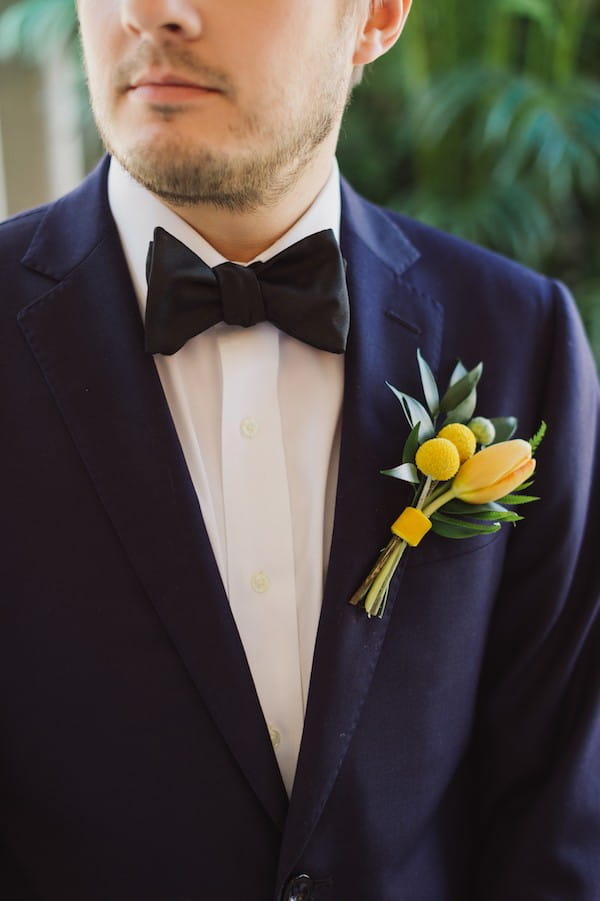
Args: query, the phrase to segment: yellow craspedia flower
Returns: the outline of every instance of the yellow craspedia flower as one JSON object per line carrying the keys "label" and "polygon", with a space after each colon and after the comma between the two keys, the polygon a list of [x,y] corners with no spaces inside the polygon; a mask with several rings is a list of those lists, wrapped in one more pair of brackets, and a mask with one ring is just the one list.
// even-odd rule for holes
{"label": "yellow craspedia flower", "polygon": [[417,467],[424,474],[437,481],[447,481],[455,476],[460,466],[460,458],[459,453],[454,443],[443,437],[438,437],[425,441],[419,448],[416,454],[415,461]]}
{"label": "yellow craspedia flower", "polygon": [[476,447],[476,437],[474,433],[468,426],[458,423],[452,423],[443,427],[438,434],[438,437],[445,438],[453,443],[458,451],[461,464],[470,458],[474,454]]}

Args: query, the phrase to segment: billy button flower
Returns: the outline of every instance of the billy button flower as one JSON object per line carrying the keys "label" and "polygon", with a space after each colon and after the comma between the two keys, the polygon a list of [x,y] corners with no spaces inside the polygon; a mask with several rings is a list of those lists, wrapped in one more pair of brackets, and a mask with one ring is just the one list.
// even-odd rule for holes
{"label": "billy button flower", "polygon": [[458,451],[461,463],[463,463],[475,454],[477,441],[476,436],[471,428],[461,423],[452,423],[443,427],[438,434],[438,438],[445,438],[453,443]]}
{"label": "billy button flower", "polygon": [[446,481],[452,478],[457,474],[460,464],[460,454],[453,442],[443,437],[437,437],[425,441],[416,452],[415,461],[417,468],[425,475],[435,481]]}

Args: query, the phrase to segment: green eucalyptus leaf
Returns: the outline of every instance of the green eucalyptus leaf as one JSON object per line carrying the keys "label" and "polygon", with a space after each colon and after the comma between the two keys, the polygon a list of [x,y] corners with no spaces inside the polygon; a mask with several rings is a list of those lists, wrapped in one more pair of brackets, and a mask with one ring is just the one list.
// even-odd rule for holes
{"label": "green eucalyptus leaf", "polygon": [[440,510],[445,515],[453,516],[470,517],[475,520],[488,521],[515,522],[523,518],[513,511],[509,510],[497,503],[493,503],[477,505],[472,505],[459,501],[455,500],[444,505]]}
{"label": "green eucalyptus leaf", "polygon": [[515,493],[507,495],[500,499],[500,503],[512,506],[522,504],[524,504],[536,501],[540,499],[539,497]]}
{"label": "green eucalyptus leaf", "polygon": [[416,466],[411,463],[404,463],[391,469],[381,471],[381,474],[387,475],[413,484],[417,484],[421,481]]}
{"label": "green eucalyptus leaf", "polygon": [[497,522],[487,525],[475,522],[471,523],[467,521],[446,516],[438,511],[431,517],[432,529],[434,532],[442,537],[455,538],[468,538],[473,537],[478,534],[490,534],[499,531],[501,525]]}
{"label": "green eucalyptus leaf", "polygon": [[505,441],[510,440],[515,433],[517,428],[518,422],[515,417],[501,417],[490,419],[496,431],[494,442],[494,444]]}
{"label": "green eucalyptus leaf", "polygon": [[390,384],[385,382],[400,402],[411,428],[418,424],[421,426],[419,434],[422,442],[434,436],[434,428],[433,423],[428,413],[420,402],[400,391]]}
{"label": "green eucalyptus leaf", "polygon": [[414,464],[416,453],[420,443],[419,436],[421,424],[417,423],[412,429],[403,448],[402,460],[403,464],[408,464],[406,463]]}
{"label": "green eucalyptus leaf", "polygon": [[513,493],[520,493],[526,490],[534,484],[534,479],[525,482],[520,485]]}
{"label": "green eucalyptus leaf", "polygon": [[473,533],[462,529],[458,523],[452,523],[450,524],[442,522],[433,517],[432,520],[432,532],[444,538],[463,539],[473,537]]}
{"label": "green eucalyptus leaf", "polygon": [[439,411],[439,394],[436,382],[432,372],[428,364],[422,356],[420,350],[417,350],[417,358],[420,371],[422,385],[425,398],[432,418],[436,417]]}
{"label": "green eucalyptus leaf", "polygon": [[471,419],[475,411],[477,400],[477,393],[475,387],[470,394],[456,407],[448,411],[445,421],[446,424],[453,423],[465,423]]}
{"label": "green eucalyptus leaf", "polygon": [[475,368],[468,372],[448,388],[440,403],[440,409],[444,412],[448,413],[454,410],[468,398],[476,387],[481,377],[483,369],[483,364],[479,363]]}
{"label": "green eucalyptus leaf", "polygon": [[484,512],[492,512],[499,513],[506,512],[505,508],[496,502],[492,502],[481,504],[469,504],[458,499],[454,499],[443,505],[442,509],[445,514],[458,515],[473,515]]}
{"label": "green eucalyptus leaf", "polygon": [[476,519],[471,519],[464,517],[457,519],[453,517],[448,517],[441,511],[437,511],[432,518],[448,525],[453,524],[459,526],[463,529],[468,531],[472,534],[480,533],[486,533],[498,531],[497,522],[492,522],[490,525]]}
{"label": "green eucalyptus leaf", "polygon": [[474,519],[484,521],[511,522],[516,522],[522,520],[523,517],[512,511],[498,512],[500,511],[483,511],[474,515]]}
{"label": "green eucalyptus leaf", "polygon": [[468,374],[468,371],[459,359],[456,365],[451,376],[449,385],[450,387],[454,385],[462,379],[462,378]]}

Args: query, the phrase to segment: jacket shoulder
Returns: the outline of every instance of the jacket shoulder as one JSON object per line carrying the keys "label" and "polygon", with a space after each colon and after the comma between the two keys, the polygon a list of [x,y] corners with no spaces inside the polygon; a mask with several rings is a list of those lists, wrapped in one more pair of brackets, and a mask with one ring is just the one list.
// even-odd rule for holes
{"label": "jacket shoulder", "polygon": [[539,322],[555,317],[556,307],[566,305],[570,315],[574,312],[574,303],[569,291],[560,282],[502,254],[390,210],[379,208],[392,227],[398,228],[419,253],[419,258],[405,274],[406,281],[419,285],[420,290],[437,297],[444,296],[446,308],[458,316],[475,316],[482,321],[489,316],[493,321],[501,314],[516,323],[523,316]]}
{"label": "jacket shoulder", "polygon": [[108,161],[107,157],[74,190],[54,201],[20,213],[0,223],[0,305],[7,310],[20,308],[68,277],[105,238],[112,234],[113,221],[109,209],[106,186]]}
{"label": "jacket shoulder", "polygon": [[399,228],[406,237],[419,249],[421,256],[430,261],[434,258],[439,269],[483,271],[488,270],[505,273],[506,277],[524,280],[531,283],[548,282],[547,277],[531,268],[498,252],[410,217],[400,212],[366,202],[386,218],[392,227]]}
{"label": "jacket shoulder", "polygon": [[343,224],[347,232],[359,238],[386,266],[402,275],[404,282],[418,282],[421,288],[435,296],[441,293],[448,299],[468,295],[471,303],[475,296],[494,298],[499,292],[513,296],[543,295],[548,296],[553,293],[554,283],[546,277],[521,264],[498,253],[411,218],[401,213],[375,204],[358,195],[346,181],[342,178],[342,194]]}
{"label": "jacket shoulder", "polygon": [[0,268],[6,265],[18,263],[27,250],[32,239],[40,224],[53,204],[50,203],[18,213],[0,223]]}

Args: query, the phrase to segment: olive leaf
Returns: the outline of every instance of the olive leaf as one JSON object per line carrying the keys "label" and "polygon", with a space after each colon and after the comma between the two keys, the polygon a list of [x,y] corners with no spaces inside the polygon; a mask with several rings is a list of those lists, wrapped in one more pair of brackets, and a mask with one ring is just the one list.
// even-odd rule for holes
{"label": "olive leaf", "polygon": [[425,441],[434,436],[435,432],[433,423],[427,411],[420,402],[395,388],[390,383],[386,382],[386,384],[394,394],[400,402],[410,426],[413,428],[418,424],[421,426],[419,436],[421,441]]}
{"label": "olive leaf", "polygon": [[417,356],[424,396],[432,418],[435,419],[439,412],[439,394],[438,387],[430,367],[421,354],[420,350],[417,350]]}
{"label": "olive leaf", "polygon": [[512,506],[517,505],[524,504],[536,501],[540,499],[539,497],[521,494],[517,492],[509,494],[500,499],[500,503]]}
{"label": "olive leaf", "polygon": [[438,511],[431,517],[432,529],[434,532],[442,537],[455,538],[459,539],[472,537],[477,534],[489,534],[494,533],[500,530],[501,526],[500,522],[494,522],[487,525],[476,521],[470,522],[465,519],[456,519],[450,516],[443,514]]}
{"label": "olive leaf", "polygon": [[[469,398],[476,387],[481,377],[483,369],[483,364],[479,363],[476,367],[464,375],[455,382],[450,384],[440,403],[440,410],[449,414],[462,404]],[[475,409],[475,405],[473,405],[473,410]]]}
{"label": "olive leaf", "polygon": [[446,424],[457,423],[465,423],[472,418],[476,408],[477,398],[476,388],[473,388],[469,395],[465,399],[465,400],[453,409],[448,412],[445,421]]}
{"label": "olive leaf", "polygon": [[467,375],[468,371],[459,359],[454,369],[450,379],[449,386],[453,386],[462,378]]}
{"label": "olive leaf", "polygon": [[396,467],[386,470],[380,470],[381,474],[387,475],[413,484],[417,484],[421,481],[416,466],[412,463],[404,463]]}
{"label": "olive leaf", "polygon": [[516,522],[523,518],[513,511],[510,511],[496,501],[478,505],[470,504],[456,499],[445,504],[442,509],[445,514],[458,517],[461,516],[469,516],[476,519],[485,520],[495,520],[507,522]]}
{"label": "olive leaf", "polygon": [[510,416],[508,417],[499,417],[490,419],[495,429],[494,444],[509,440],[510,440],[515,433],[518,425],[518,420],[514,417]]}
{"label": "olive leaf", "polygon": [[417,450],[420,444],[419,435],[421,424],[419,421],[412,429],[404,445],[402,457],[402,463],[414,463]]}

